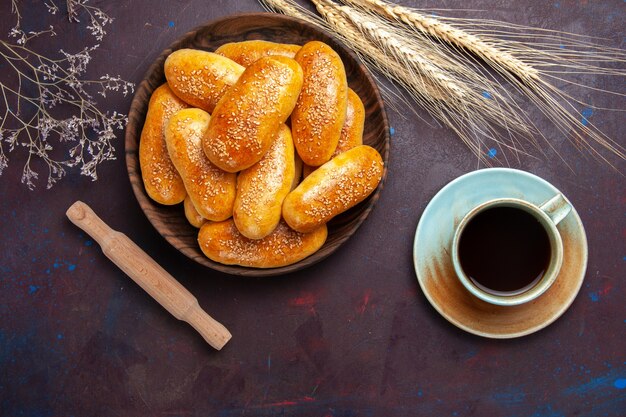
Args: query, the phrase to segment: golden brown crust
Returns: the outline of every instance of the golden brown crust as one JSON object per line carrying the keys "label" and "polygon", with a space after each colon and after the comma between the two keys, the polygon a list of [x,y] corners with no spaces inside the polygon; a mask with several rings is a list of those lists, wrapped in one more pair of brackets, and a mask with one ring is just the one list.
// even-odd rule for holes
{"label": "golden brown crust", "polygon": [[275,138],[281,125],[286,121],[295,106],[302,84],[302,70],[296,61],[289,58],[277,56],[261,58],[247,68],[233,87],[228,90],[216,106],[203,141],[203,147],[206,154],[215,165],[228,172],[236,172],[247,168],[258,162],[268,149]]}
{"label": "golden brown crust", "polygon": [[172,163],[168,154],[164,136],[165,128],[172,114],[188,106],[175,95],[166,83],[154,90],[150,99],[148,109],[139,144],[139,160],[143,183],[149,197],[160,204],[169,205],[178,204],[184,200],[186,193],[182,179]]}
{"label": "golden brown crust", "polygon": [[207,220],[200,215],[195,208],[188,195],[184,200],[184,210],[185,216],[188,221],[193,227],[200,228]]}
{"label": "golden brown crust", "polygon": [[[345,121],[341,131],[340,137],[336,148],[331,158],[332,158],[356,146],[362,145],[363,133],[364,129],[365,113],[364,105],[359,97],[352,89],[348,89],[348,101]],[[316,166],[304,165],[303,170],[303,178],[305,178],[318,167]]]}
{"label": "golden brown crust", "polygon": [[221,55],[205,51],[190,49],[181,49],[171,53],[166,60],[164,66],[165,76],[173,92],[181,99],[193,106],[212,113],[218,101],[230,87],[234,85],[245,69],[235,62]]}
{"label": "golden brown crust", "polygon": [[382,178],[383,170],[383,162],[379,153],[373,148],[366,145],[362,145],[351,149],[337,156],[311,173],[301,184],[286,197],[283,206],[283,217],[289,226],[295,230],[305,233],[312,230],[362,201],[375,190]]}
{"label": "golden brown crust", "polygon": [[235,197],[236,181],[236,175],[222,171],[210,162],[202,150],[202,138],[208,126],[210,118],[209,114],[200,109],[192,108],[179,111],[170,118],[165,134],[168,152],[172,161],[182,178],[188,194],[194,206],[200,215],[206,219],[213,221],[223,221],[231,216]]}
{"label": "golden brown crust", "polygon": [[286,196],[291,190],[295,173],[294,150],[290,129],[283,123],[276,139],[261,160],[252,166],[240,172],[237,179],[237,192],[234,205],[233,214],[234,222],[241,234],[250,239],[260,239],[270,234],[277,226],[281,218],[282,204]]}
{"label": "golden brown crust", "polygon": [[249,41],[235,42],[224,44],[217,49],[215,53],[222,55],[245,67],[247,67],[259,59],[268,56],[283,56],[293,58],[300,49],[300,45],[278,43],[260,40],[251,40]]}
{"label": "golden brown crust", "polygon": [[346,75],[344,66],[338,54],[327,45],[318,41],[313,41],[304,45],[296,55],[296,60],[302,67],[304,74],[304,81],[301,94],[291,117],[292,131],[296,149],[305,164],[313,166],[318,166],[328,161],[336,148],[346,116],[348,88]]}
{"label": "golden brown crust", "polygon": [[365,119],[365,108],[360,98],[352,89],[348,89],[348,97],[346,117],[337,146],[332,156],[334,157],[344,152],[357,146],[362,145],[363,141],[363,135]]}
{"label": "golden brown crust", "polygon": [[233,219],[222,222],[204,224],[199,231],[198,240],[201,249],[206,256],[213,261],[228,265],[237,265],[260,268],[271,268],[289,265],[299,261],[316,252],[324,243],[327,237],[327,229],[324,224],[310,233],[304,234],[296,232],[288,227],[282,220],[275,230],[265,238],[255,240],[249,239],[240,234],[235,225]]}

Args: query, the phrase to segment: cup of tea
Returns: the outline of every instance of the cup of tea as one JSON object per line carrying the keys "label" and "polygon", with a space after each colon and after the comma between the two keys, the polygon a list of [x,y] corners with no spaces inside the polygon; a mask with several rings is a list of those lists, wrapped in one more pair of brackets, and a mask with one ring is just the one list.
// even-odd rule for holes
{"label": "cup of tea", "polygon": [[571,205],[563,195],[559,193],[539,206],[521,199],[511,198],[501,198],[488,201],[473,208],[456,227],[452,243],[452,261],[457,276],[462,284],[471,294],[488,303],[504,306],[517,305],[528,302],[540,296],[552,285],[559,273],[563,260],[563,245],[557,224],[567,216],[572,209]]}

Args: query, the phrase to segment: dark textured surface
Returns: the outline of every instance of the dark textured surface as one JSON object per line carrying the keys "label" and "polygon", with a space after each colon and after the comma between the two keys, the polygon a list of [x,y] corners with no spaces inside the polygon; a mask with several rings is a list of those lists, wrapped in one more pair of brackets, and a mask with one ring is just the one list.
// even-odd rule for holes
{"label": "dark textured surface", "polygon": [[[197,265],[171,247],[149,224],[132,192],[125,165],[122,136],[117,141],[117,160],[102,165],[97,183],[74,173],[49,191],[43,180],[33,193],[20,184],[22,158],[14,156],[0,184],[0,416],[413,416],[417,415],[460,416],[621,416],[626,408],[625,282],[626,250],[626,194],[624,177],[568,146],[551,125],[538,119],[537,123],[574,170],[570,170],[550,151],[540,159],[525,159],[514,166],[548,179],[573,202],[586,228],[589,245],[589,264],[582,290],[568,311],[556,322],[537,333],[514,340],[491,340],[471,335],[452,326],[431,307],[419,289],[413,268],[411,250],[415,227],[429,199],[450,180],[477,167],[476,160],[451,132],[400,108],[387,110],[393,133],[387,181],[375,209],[351,239],[326,260],[298,273],[261,280],[224,275]],[[254,0],[149,2],[128,0],[98,3],[115,18],[90,69],[95,74],[111,73],[138,82],[160,52],[187,31],[210,20],[236,12],[261,11]],[[196,295],[201,305],[232,332],[233,338],[220,353],[212,350],[190,327],[172,318],[102,255],[99,248],[64,217],[65,210],[78,198],[88,203],[110,226],[127,234]],[[479,16],[602,37],[608,46],[623,47],[625,7],[623,1],[501,1],[475,0],[464,2],[404,2],[411,5],[488,10],[484,12],[460,12],[456,15]],[[590,120],[623,145],[623,115],[595,109]],[[623,106],[623,102],[587,90],[569,89],[597,106]],[[35,6],[22,8],[25,22],[43,21],[46,15]],[[113,97],[105,106],[126,112],[132,99]],[[623,92],[623,80],[614,79],[593,84]],[[84,46],[84,34],[70,35],[77,48]],[[5,17],[0,25],[2,35],[10,29],[13,21]]]}

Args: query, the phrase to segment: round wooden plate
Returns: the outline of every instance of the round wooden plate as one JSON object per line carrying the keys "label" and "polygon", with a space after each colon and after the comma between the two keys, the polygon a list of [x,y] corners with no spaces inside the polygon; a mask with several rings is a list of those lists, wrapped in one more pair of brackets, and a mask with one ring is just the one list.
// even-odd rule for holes
{"label": "round wooden plate", "polygon": [[[166,240],[181,252],[193,260],[212,269],[231,274],[249,276],[266,276],[283,274],[296,271],[320,261],[332,253],[355,232],[368,215],[379,197],[386,176],[389,151],[389,127],[382,100],[375,82],[364,66],[358,62],[354,55],[332,37],[314,26],[294,18],[272,13],[252,13],[228,16],[199,27],[186,34],[161,53],[148,70],[143,80],[138,87],[129,111],[129,119],[125,137],[126,163],[132,187],[138,201],[150,222]],[[328,44],[340,55],[345,66],[349,85],[359,96],[364,103],[366,114],[363,142],[377,149],[381,154],[385,163],[383,179],[376,190],[364,202],[335,218],[328,224],[329,232],[327,241],[319,251],[295,264],[277,268],[261,269],[225,265],[211,261],[201,251],[197,242],[198,230],[189,225],[184,215],[182,204],[175,206],[163,206],[150,199],[145,192],[138,160],[138,145],[152,91],[165,82],[163,64],[168,55],[177,49],[190,48],[213,51],[222,44],[253,39],[265,40],[282,43],[303,44],[311,40],[319,40]]]}

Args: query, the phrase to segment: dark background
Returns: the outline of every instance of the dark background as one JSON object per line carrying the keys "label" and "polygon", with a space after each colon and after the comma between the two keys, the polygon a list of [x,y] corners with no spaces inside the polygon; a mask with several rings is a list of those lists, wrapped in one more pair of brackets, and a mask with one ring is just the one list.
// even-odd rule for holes
{"label": "dark background", "polygon": [[[587,230],[589,262],[583,287],[570,309],[557,322],[534,334],[514,340],[492,340],[471,335],[451,325],[432,308],[418,287],[412,261],[412,246],[416,225],[429,199],[449,181],[480,166],[451,130],[437,127],[424,112],[421,119],[402,106],[387,109],[393,134],[387,181],[378,204],[356,234],[326,261],[294,274],[274,278],[252,279],[229,276],[195,265],[166,243],[148,223],[133,195],[125,168],[122,133],[116,143],[117,160],[101,165],[97,183],[74,172],[50,190],[45,190],[45,176],[34,192],[19,183],[25,155],[9,154],[11,164],[0,178],[0,415],[5,416],[389,416],[620,416],[626,409],[626,286],[624,282],[626,259],[626,194],[624,177],[605,165],[574,150],[550,124],[538,119],[538,125],[573,169],[568,168],[553,152],[512,165],[543,177],[562,191],[574,204]],[[115,19],[90,65],[90,73],[118,75],[137,84],[155,57],[183,33],[209,20],[237,12],[262,11],[257,1],[125,1],[93,1]],[[211,349],[189,326],[173,318],[101,254],[100,247],[67,220],[64,211],[78,198],[88,203],[110,226],[127,234],[196,295],[201,305],[232,332],[233,338],[220,353]],[[502,1],[473,0],[462,2],[401,2],[406,5],[465,9],[453,15],[489,18],[600,37],[603,45],[623,48],[625,8],[624,1]],[[93,43],[83,24],[70,24],[49,16],[38,2],[25,2],[21,10],[25,26],[46,27],[48,21],[58,23],[59,37],[46,40],[48,51],[79,49]],[[589,119],[624,146],[624,118],[620,113],[596,110]],[[578,88],[567,90],[594,104],[623,107],[623,101]],[[132,97],[111,96],[100,105],[126,113]],[[8,0],[2,4],[1,37],[14,25]],[[624,93],[622,79],[609,80],[597,85]],[[612,160],[623,173],[624,162]]]}

